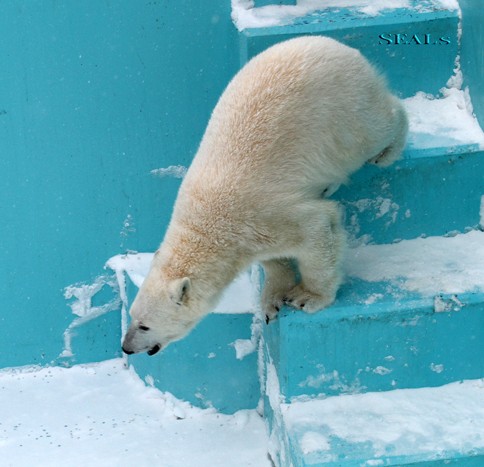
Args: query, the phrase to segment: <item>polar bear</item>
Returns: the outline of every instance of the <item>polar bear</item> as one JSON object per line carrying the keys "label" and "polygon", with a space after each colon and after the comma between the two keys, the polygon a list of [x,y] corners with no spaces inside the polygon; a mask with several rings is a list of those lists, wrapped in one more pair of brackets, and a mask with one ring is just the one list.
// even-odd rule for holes
{"label": "polar bear", "polygon": [[[387,166],[398,158],[404,147],[408,126],[406,114],[400,102],[388,91],[385,81],[357,50],[326,37],[301,37],[274,45],[248,62],[229,84],[216,105],[196,155],[181,185],[164,241],[154,256],[150,270],[130,310],[132,321],[123,342],[123,350],[128,354],[147,351],[150,356],[170,343],[183,337],[213,308],[227,285],[253,262],[261,262],[265,272],[262,307],[268,319],[272,319],[284,303],[311,313],[329,306],[333,302],[342,278],[341,263],[345,240],[337,203],[326,198],[366,162]],[[300,274],[294,273],[294,262]]]}

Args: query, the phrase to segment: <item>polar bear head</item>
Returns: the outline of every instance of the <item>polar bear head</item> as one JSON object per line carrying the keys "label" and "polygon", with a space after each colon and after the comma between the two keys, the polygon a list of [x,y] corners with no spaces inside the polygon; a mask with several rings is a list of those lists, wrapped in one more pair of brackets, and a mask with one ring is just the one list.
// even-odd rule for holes
{"label": "polar bear head", "polygon": [[188,277],[177,279],[165,280],[160,275],[152,270],[145,280],[130,310],[131,323],[122,344],[123,351],[128,354],[146,352],[152,356],[171,342],[181,339],[194,327],[199,320],[199,315],[191,297],[191,281]]}

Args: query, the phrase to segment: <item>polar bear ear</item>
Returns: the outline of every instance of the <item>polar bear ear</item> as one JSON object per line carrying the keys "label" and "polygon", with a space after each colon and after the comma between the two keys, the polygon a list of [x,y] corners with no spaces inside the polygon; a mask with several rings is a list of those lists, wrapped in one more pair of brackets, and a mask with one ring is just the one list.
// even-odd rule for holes
{"label": "polar bear ear", "polygon": [[185,276],[185,278],[173,280],[169,285],[169,295],[171,300],[177,305],[181,305],[187,301],[189,292],[191,286],[191,282],[189,278]]}

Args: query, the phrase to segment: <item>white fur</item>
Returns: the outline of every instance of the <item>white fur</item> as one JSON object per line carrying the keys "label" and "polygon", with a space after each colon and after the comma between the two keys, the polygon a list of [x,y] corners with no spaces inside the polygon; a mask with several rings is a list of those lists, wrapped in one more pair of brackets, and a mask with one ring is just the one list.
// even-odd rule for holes
{"label": "white fur", "polygon": [[[231,81],[215,108],[196,156],[181,186],[166,236],[153,261],[151,269],[131,309],[132,323],[123,345],[128,352],[145,351],[181,338],[214,306],[223,290],[240,271],[256,261],[263,263],[267,279],[261,303],[268,317],[273,318],[284,301],[311,313],[332,304],[341,281],[341,258],[344,247],[344,237],[337,204],[322,197],[333,191],[366,162],[388,165],[401,155],[407,131],[407,118],[399,101],[389,93],[385,83],[358,51],[324,37],[302,37],[275,45],[251,60]],[[301,281],[296,283],[294,262],[299,269]],[[139,331],[140,323],[151,330]]]}

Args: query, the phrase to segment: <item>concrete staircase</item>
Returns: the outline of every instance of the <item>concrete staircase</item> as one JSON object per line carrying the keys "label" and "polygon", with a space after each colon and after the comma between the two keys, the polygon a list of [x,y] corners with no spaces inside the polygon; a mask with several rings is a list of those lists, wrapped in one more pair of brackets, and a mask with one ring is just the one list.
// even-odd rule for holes
{"label": "concrete staircase", "polygon": [[[271,457],[277,466],[312,466],[447,465],[484,466],[484,272],[484,136],[470,109],[471,100],[480,111],[483,89],[476,86],[475,74],[467,77],[464,65],[469,59],[464,23],[480,8],[476,2],[461,2],[462,11],[454,1],[435,0],[399,2],[407,7],[389,10],[355,0],[356,7],[332,7],[316,11],[289,4],[275,8],[264,2],[250,10],[245,3],[233,2],[235,22],[239,30],[241,65],[272,44],[298,35],[325,34],[357,48],[385,73],[393,90],[404,100],[410,115],[411,133],[403,159],[389,169],[363,168],[335,196],[344,208],[352,247],[347,258],[347,279],[331,309],[311,315],[285,308],[267,327],[258,317],[256,301],[250,300],[235,315],[229,307],[255,292],[260,281],[253,272],[251,285],[235,286],[217,312],[207,317],[186,339],[171,346],[159,357],[132,356],[130,361],[146,381],[200,406],[212,406],[227,412],[258,405],[260,390],[271,441]],[[121,276],[137,277],[136,256],[120,258],[110,265]],[[137,289],[128,280],[124,299],[125,307]]]}
{"label": "concrete staircase", "polygon": [[[481,231],[484,161],[482,133],[469,111],[468,91],[462,91],[462,71],[460,65],[461,11],[437,1],[410,2],[411,7],[380,11],[375,15],[367,15],[361,8],[330,8],[288,21],[281,13],[280,25],[242,30],[241,51],[244,61],[273,43],[301,34],[325,34],[357,48],[385,72],[394,91],[404,100],[410,116],[411,133],[403,160],[387,170],[363,169],[336,195],[345,208],[348,229],[354,248],[347,257],[348,279],[331,309],[311,316],[286,308],[263,332],[265,411],[271,436],[271,455],[278,466],[440,465],[484,465],[483,387],[484,365],[484,300],[482,274],[484,235]],[[474,379],[478,382],[445,386],[452,382]],[[462,134],[455,126],[462,122]],[[472,386],[472,395],[465,393]]]}

